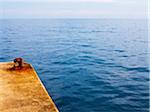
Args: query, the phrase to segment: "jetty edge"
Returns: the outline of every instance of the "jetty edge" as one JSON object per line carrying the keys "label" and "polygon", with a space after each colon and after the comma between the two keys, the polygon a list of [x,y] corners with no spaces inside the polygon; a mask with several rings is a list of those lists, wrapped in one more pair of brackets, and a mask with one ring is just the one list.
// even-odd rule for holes
{"label": "jetty edge", "polygon": [[59,112],[55,104],[42,83],[32,65],[23,61],[23,59],[19,58],[17,58],[13,61],[15,62],[0,62],[0,112]]}

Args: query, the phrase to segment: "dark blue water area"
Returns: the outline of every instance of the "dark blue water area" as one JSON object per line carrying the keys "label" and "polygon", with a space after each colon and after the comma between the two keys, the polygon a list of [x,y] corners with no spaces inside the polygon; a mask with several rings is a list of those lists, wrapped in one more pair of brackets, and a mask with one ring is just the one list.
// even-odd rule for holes
{"label": "dark blue water area", "polygon": [[56,104],[60,112],[148,112],[149,102],[149,81],[148,54],[149,56],[148,47],[148,29],[146,20],[97,19],[32,19],[13,19],[7,20],[0,20],[0,62],[9,61],[13,60],[16,57],[23,57],[25,60],[33,65],[46,88]]}

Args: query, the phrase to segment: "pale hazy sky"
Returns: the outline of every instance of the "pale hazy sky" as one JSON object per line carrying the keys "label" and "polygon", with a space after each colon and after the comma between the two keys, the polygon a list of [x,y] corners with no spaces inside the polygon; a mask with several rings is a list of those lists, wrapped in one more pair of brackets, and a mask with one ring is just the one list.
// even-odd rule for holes
{"label": "pale hazy sky", "polygon": [[0,0],[0,18],[147,18],[148,12],[148,0]]}

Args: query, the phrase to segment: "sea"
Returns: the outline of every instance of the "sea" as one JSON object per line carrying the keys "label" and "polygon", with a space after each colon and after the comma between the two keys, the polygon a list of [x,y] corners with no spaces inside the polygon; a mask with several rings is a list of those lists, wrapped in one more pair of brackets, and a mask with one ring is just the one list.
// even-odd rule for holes
{"label": "sea", "polygon": [[31,63],[37,72],[41,80],[58,108],[60,112],[149,112],[149,61],[148,57],[150,54],[148,48],[148,43],[150,43],[148,39],[148,21],[145,19],[0,19],[0,62],[14,61],[12,60],[17,57],[22,57],[26,62]]}

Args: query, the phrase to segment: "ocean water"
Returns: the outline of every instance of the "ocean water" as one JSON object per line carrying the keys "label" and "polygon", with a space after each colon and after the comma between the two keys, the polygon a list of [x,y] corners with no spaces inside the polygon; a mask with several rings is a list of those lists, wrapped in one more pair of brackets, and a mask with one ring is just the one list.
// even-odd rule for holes
{"label": "ocean water", "polygon": [[23,57],[25,60],[33,65],[46,88],[56,104],[60,112],[148,112],[149,102],[149,79],[148,75],[149,71],[148,64],[148,29],[146,20],[136,20],[114,19],[34,19],[9,19],[7,20],[0,20],[0,62],[9,61],[13,60],[16,57]]}

